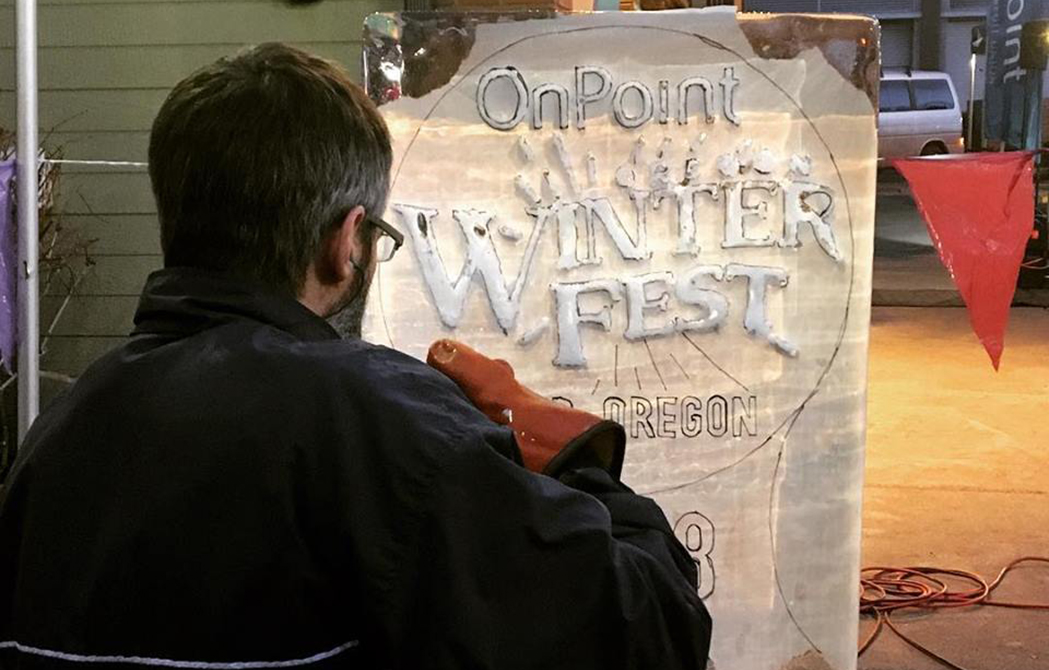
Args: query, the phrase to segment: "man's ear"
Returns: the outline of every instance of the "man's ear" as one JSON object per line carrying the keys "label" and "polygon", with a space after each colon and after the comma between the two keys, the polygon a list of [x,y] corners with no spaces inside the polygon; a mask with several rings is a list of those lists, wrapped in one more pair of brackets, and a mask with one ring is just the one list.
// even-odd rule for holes
{"label": "man's ear", "polygon": [[323,268],[318,268],[321,278],[336,283],[341,283],[357,270],[352,262],[361,256],[359,229],[364,224],[365,212],[363,206],[355,206],[329,235],[321,254]]}

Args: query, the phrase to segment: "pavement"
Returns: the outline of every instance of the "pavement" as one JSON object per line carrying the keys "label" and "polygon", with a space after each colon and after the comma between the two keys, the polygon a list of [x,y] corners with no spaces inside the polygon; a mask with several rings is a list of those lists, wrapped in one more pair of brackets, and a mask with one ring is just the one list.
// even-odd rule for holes
{"label": "pavement", "polygon": [[[971,330],[964,307],[875,307],[872,316],[863,546],[863,565],[929,565],[973,571],[991,579],[1012,559],[1029,554],[1049,555],[1049,308],[1013,307],[1000,371],[996,373]],[[893,616],[903,631],[966,669],[1049,670],[1049,612],[971,607]],[[943,668],[885,630],[858,663],[861,670],[921,670]],[[1049,602],[1049,565],[1014,570],[994,596],[1002,599]],[[861,618],[861,639],[870,629],[871,619]]]}
{"label": "pavement", "polygon": [[[991,581],[1008,562],[1023,555],[1049,555],[1049,308],[1049,290],[1019,290],[1014,300],[1000,372],[995,372],[969,325],[967,313],[946,269],[940,263],[905,182],[892,171],[881,174],[878,190],[868,406],[868,427],[863,539],[863,566],[932,566],[974,571]],[[969,607],[893,615],[903,632],[967,670],[1049,670],[1049,611]],[[928,670],[944,668],[885,629],[859,662],[859,670]],[[1012,572],[993,596],[1004,600],[1049,602],[1049,566],[1035,564]],[[874,622],[863,616],[860,632],[865,639]]]}

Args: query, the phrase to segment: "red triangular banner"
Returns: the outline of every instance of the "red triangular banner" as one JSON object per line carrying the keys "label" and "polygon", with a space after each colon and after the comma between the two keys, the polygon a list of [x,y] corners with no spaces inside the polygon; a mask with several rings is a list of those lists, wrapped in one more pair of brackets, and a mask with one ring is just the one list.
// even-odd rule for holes
{"label": "red triangular banner", "polygon": [[1026,245],[1034,223],[1033,152],[1006,152],[1002,153],[980,153],[895,160],[892,164],[906,179],[942,261],[950,273],[968,309],[972,326],[997,371],[1004,346],[1004,335]]}

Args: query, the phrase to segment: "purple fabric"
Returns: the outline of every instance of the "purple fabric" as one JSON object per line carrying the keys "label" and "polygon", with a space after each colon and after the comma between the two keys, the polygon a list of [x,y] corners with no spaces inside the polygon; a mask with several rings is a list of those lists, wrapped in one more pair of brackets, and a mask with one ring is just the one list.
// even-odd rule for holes
{"label": "purple fabric", "polygon": [[11,373],[16,347],[16,308],[17,290],[15,270],[17,266],[16,232],[10,188],[15,171],[15,164],[13,160],[0,162],[0,362],[7,371]]}

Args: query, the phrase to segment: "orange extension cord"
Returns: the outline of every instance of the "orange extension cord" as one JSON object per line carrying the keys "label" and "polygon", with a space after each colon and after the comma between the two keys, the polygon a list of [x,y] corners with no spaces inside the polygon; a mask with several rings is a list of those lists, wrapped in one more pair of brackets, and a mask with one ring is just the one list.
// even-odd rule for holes
{"label": "orange extension cord", "polygon": [[[1034,562],[1049,564],[1049,557],[1026,556],[1009,563],[990,584],[979,575],[967,571],[924,567],[897,568],[891,567],[868,567],[861,571],[860,613],[875,615],[876,622],[873,630],[859,647],[858,656],[862,656],[886,626],[910,646],[948,667],[958,670],[968,670],[934,652],[901,632],[891,619],[891,614],[897,610],[909,608],[937,608],[973,606],[977,605],[1039,610],[1049,610],[1049,603],[1024,603],[990,600],[991,593],[1000,586],[1005,576],[1021,563]],[[973,588],[957,590],[951,588],[944,578],[952,578],[970,583]]]}

